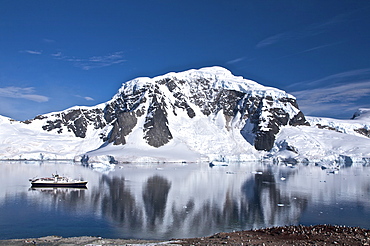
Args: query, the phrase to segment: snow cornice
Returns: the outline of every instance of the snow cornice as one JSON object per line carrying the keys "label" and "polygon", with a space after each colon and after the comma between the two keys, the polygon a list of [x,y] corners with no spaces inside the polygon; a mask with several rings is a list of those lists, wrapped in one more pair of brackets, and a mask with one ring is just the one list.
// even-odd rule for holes
{"label": "snow cornice", "polygon": [[211,88],[220,90],[222,89],[239,91],[245,93],[265,96],[267,95],[275,97],[285,97],[295,99],[294,96],[282,90],[276,88],[264,86],[252,80],[246,79],[241,76],[234,76],[228,69],[218,66],[214,66],[212,67],[206,67],[198,69],[192,69],[180,72],[172,72],[151,78],[147,77],[139,77],[123,83],[117,94],[111,99],[113,100],[120,96],[122,93],[126,94],[126,93],[130,94],[135,91],[144,87],[156,84],[157,82],[165,79],[169,79],[186,81],[189,86],[200,79],[205,79],[209,81]]}

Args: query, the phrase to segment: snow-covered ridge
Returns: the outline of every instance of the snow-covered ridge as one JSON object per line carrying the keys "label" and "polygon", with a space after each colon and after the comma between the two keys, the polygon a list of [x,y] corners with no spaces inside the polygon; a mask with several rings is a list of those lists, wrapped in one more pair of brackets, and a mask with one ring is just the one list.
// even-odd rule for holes
{"label": "snow-covered ridge", "polygon": [[359,109],[354,115],[353,119],[343,120],[319,117],[305,117],[311,126],[309,127],[285,127],[279,133],[273,149],[271,150],[270,157],[278,161],[283,160],[293,162],[301,161],[314,162],[318,165],[328,167],[336,167],[344,163],[349,164],[353,162],[370,163],[370,155],[369,151],[370,145],[370,121],[368,117],[370,109]]}
{"label": "snow-covered ridge", "polygon": [[[361,115],[356,112],[352,119],[344,120],[335,119],[319,117],[305,117],[312,126],[322,129],[326,129],[342,133],[354,135],[362,137],[370,137],[370,115],[369,113]],[[370,112],[370,108],[369,110],[364,112]],[[362,109],[363,112],[366,109]]]}
{"label": "snow-covered ridge", "polygon": [[245,93],[253,93],[256,95],[266,96],[267,95],[271,96],[275,95],[279,97],[286,97],[295,99],[295,97],[283,91],[276,88],[263,86],[254,81],[238,76],[233,75],[230,71],[222,67],[216,66],[212,67],[208,67],[199,69],[193,69],[181,72],[172,72],[151,78],[147,77],[139,77],[124,83],[117,93],[113,98],[113,101],[123,93],[127,93],[141,89],[146,86],[152,85],[164,79],[173,79],[187,82],[187,85],[182,86],[182,90],[188,91],[189,87],[193,86],[195,79],[205,79],[209,81],[210,88],[217,89],[233,90]]}
{"label": "snow-covered ridge", "polygon": [[40,115],[29,121],[19,122],[0,116],[0,159],[73,159],[80,161],[113,163],[114,162],[171,162],[220,160],[225,161],[250,161],[263,159],[267,161],[294,161],[334,162],[346,160],[369,162],[370,135],[367,117],[369,110],[363,108],[357,112],[354,120],[343,121],[325,118],[305,117],[293,96],[279,89],[263,86],[254,81],[235,76],[229,70],[219,67],[212,67],[175,73],[174,72],[152,78],[141,77],[124,83],[117,93],[108,102],[90,107],[81,107],[77,106],[61,111]]}
{"label": "snow-covered ridge", "polygon": [[[150,128],[143,127],[149,135],[143,138],[162,138],[159,142],[152,146],[159,147],[173,138],[170,125],[176,125],[180,115],[185,111],[189,118],[203,119],[214,125],[214,119],[223,119],[218,116],[221,111],[224,118],[224,127],[230,129],[235,128],[239,130],[243,128],[242,136],[259,150],[271,150],[275,135],[281,125],[290,124],[294,125],[306,123],[304,116],[300,111],[293,96],[281,90],[263,86],[253,81],[232,75],[230,71],[220,67],[211,67],[177,73],[170,73],[152,78],[138,78],[124,83],[117,94],[108,102],[105,111],[105,116],[116,115],[132,118],[135,111],[136,117],[146,114],[145,123],[152,122],[148,124],[155,128],[160,125],[155,131]],[[119,135],[109,139],[116,144],[121,144],[126,141]],[[114,127],[113,132],[121,132],[124,127],[122,121],[119,126]],[[164,130],[168,139],[163,138],[163,134],[158,134]],[[131,118],[129,125],[136,124]],[[246,121],[249,117],[254,120]],[[131,112],[130,116],[127,112]]]}
{"label": "snow-covered ridge", "polygon": [[370,121],[370,108],[359,108],[354,114],[352,118],[352,119],[360,121],[365,121],[369,123]]}

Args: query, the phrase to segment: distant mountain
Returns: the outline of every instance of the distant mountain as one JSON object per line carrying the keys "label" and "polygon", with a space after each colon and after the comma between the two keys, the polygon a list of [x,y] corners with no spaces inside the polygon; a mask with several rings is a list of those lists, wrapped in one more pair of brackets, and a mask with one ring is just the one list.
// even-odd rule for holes
{"label": "distant mountain", "polygon": [[352,118],[353,119],[360,120],[368,122],[370,121],[370,109],[366,108],[361,108],[357,110],[354,114]]}
{"label": "distant mountain", "polygon": [[[321,156],[299,149],[307,143],[313,143],[317,132],[324,130],[323,135],[342,132],[326,120],[310,117],[306,119],[293,96],[281,90],[263,86],[253,81],[232,75],[230,71],[220,67],[211,67],[177,73],[170,73],[153,78],[138,78],[124,83],[117,93],[109,102],[92,107],[74,107],[63,111],[38,116],[31,120],[19,122],[4,117],[0,118],[0,159],[74,159],[80,161],[130,162],[187,161],[210,161],[214,160],[241,161],[266,159],[284,161],[293,159],[297,161],[325,159],[331,146],[323,146]],[[365,145],[369,148],[370,138],[362,138],[369,135],[365,124],[348,132],[342,131],[343,138],[352,137],[361,138]],[[337,160],[346,155],[347,149],[333,152],[332,160]],[[370,155],[360,151],[360,155],[355,151],[358,159],[367,161]],[[353,121],[359,121],[362,116],[357,116]],[[301,139],[297,143],[294,139]]]}

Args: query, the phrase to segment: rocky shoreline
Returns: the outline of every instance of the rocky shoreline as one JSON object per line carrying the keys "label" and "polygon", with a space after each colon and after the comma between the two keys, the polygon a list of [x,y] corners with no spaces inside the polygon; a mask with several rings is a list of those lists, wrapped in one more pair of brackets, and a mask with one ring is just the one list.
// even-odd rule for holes
{"label": "rocky shoreline", "polygon": [[315,226],[287,226],[226,233],[220,233],[207,237],[180,239],[172,239],[168,241],[145,240],[125,239],[106,239],[99,237],[78,237],[64,238],[56,236],[51,236],[29,239],[20,239],[0,240],[0,245],[18,246],[31,245],[54,246],[65,246],[80,245],[89,246],[106,245],[104,246],[113,245],[181,245],[185,246],[190,245],[267,245],[345,245],[370,245],[370,230],[356,227],[350,227],[326,225],[317,225]]}

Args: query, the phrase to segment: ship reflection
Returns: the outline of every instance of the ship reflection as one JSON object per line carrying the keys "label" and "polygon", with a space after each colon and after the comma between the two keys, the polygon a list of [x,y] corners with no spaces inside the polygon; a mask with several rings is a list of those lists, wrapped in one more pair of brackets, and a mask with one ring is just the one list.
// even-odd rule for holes
{"label": "ship reflection", "polygon": [[[201,180],[193,177],[185,182],[183,187],[179,186],[179,182],[169,177],[157,175],[149,176],[142,184],[140,189],[132,189],[130,182],[123,177],[110,177],[104,174],[101,178],[99,188],[93,190],[91,199],[93,204],[93,210],[100,210],[102,215],[121,227],[122,236],[140,237],[144,231],[149,238],[166,237],[212,234],[216,231],[225,231],[231,228],[240,229],[246,229],[297,223],[301,214],[307,206],[307,198],[298,194],[290,194],[282,191],[276,183],[274,173],[269,169],[254,175],[247,175],[244,182],[239,183],[239,188],[233,189],[234,183],[227,184],[227,187],[223,187],[225,191],[221,193],[218,186],[203,193],[196,193],[197,189],[210,181]],[[284,176],[293,175],[294,171]],[[192,186],[196,192],[191,192]],[[180,197],[185,193],[186,197]]]}
{"label": "ship reflection", "polygon": [[78,207],[82,205],[87,201],[86,197],[87,187],[76,188],[72,188],[42,187],[33,187],[29,188],[30,192],[34,193],[38,192],[41,197],[39,199],[40,203],[45,203],[45,202],[49,203],[56,208],[57,208],[61,201],[65,207]]}
{"label": "ship reflection", "polygon": [[69,188],[51,187],[32,187],[28,189],[30,190],[28,191],[37,191],[45,193],[59,194],[63,194],[80,191],[83,190],[87,190],[87,187]]}
{"label": "ship reflection", "polygon": [[[242,230],[275,226],[299,224],[302,216],[308,208],[314,192],[324,188],[325,194],[336,194],[337,185],[328,186],[322,187],[323,183],[316,181],[313,186],[305,186],[311,179],[307,174],[321,170],[315,169],[297,168],[257,165],[253,166],[241,165],[240,167],[236,166],[222,166],[211,168],[207,166],[200,166],[196,168],[179,168],[166,172],[165,168],[148,171],[144,168],[124,168],[114,172],[97,176],[91,183],[89,190],[80,188],[29,188],[30,194],[34,196],[37,205],[49,204],[51,209],[66,209],[70,212],[83,213],[100,218],[109,223],[107,230],[113,228],[115,236],[123,238],[142,238],[153,239],[195,237],[213,234],[222,231]],[[356,193],[364,195],[364,187],[370,187],[367,180]],[[326,174],[320,178],[335,178]],[[315,173],[312,177],[317,177],[321,173]]]}
{"label": "ship reflection", "polygon": [[[233,163],[226,166],[220,165],[210,168],[208,163],[195,164],[127,164],[119,166],[107,174],[77,165],[58,164],[38,166],[26,164],[6,163],[0,165],[0,219],[1,237],[29,237],[33,235],[99,235],[104,237],[154,239],[163,239],[193,237],[200,237],[220,232],[287,225],[325,223],[369,227],[370,187],[370,170],[368,166],[343,167],[337,174],[328,173],[317,166],[288,164],[274,165],[266,163]],[[60,187],[30,187],[28,178],[35,173],[50,173],[57,169],[76,174],[81,174],[89,180],[88,189]],[[39,218],[50,218],[45,220]]]}

